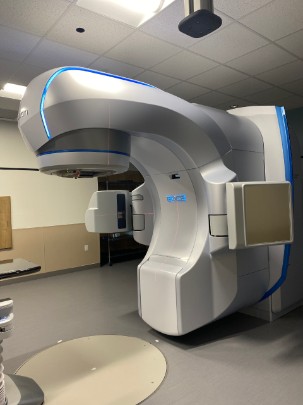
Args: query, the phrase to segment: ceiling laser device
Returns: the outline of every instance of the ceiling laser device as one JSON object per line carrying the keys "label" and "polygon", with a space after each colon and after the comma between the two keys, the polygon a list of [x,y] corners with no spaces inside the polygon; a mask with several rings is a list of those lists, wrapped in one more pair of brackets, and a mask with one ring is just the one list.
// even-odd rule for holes
{"label": "ceiling laser device", "polygon": [[200,38],[209,34],[218,29],[222,24],[222,20],[219,16],[214,13],[214,9],[213,0],[184,0],[185,12],[185,18],[179,23],[178,27],[181,32],[191,37],[196,38]]}

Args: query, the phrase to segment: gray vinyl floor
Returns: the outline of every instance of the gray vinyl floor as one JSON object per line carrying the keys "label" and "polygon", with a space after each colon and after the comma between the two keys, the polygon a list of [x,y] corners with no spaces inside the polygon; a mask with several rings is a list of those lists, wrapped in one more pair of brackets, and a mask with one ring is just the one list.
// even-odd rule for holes
{"label": "gray vinyl floor", "polygon": [[168,365],[167,377],[158,390],[143,403],[147,405],[303,405],[303,307],[299,308],[273,323],[269,323],[238,313],[200,329],[184,337],[172,338],[162,335],[153,330],[141,320],[137,313],[136,272],[136,260],[126,263],[63,274],[41,279],[27,281],[1,287],[1,298],[11,297],[14,301],[15,327],[13,336],[3,342],[5,373],[12,373],[27,359],[35,353],[55,344],[60,340],[68,340],[80,337],[102,334],[118,334],[139,337],[156,345],[165,355]]}

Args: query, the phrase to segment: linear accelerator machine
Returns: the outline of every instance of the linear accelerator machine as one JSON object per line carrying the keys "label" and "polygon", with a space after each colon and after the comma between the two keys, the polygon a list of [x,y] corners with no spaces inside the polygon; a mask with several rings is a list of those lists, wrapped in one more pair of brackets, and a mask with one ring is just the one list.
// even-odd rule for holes
{"label": "linear accelerator machine", "polygon": [[253,305],[249,311],[258,316],[273,319],[298,305],[302,299],[302,179],[297,145],[291,144],[283,108],[270,106],[233,109],[227,112],[187,102],[145,83],[105,73],[77,67],[65,67],[45,72],[30,83],[22,100],[19,113],[19,128],[25,141],[36,154],[40,170],[48,174],[77,178],[109,175],[126,171],[131,161],[144,176],[144,183],[131,193],[122,190],[97,192],[93,194],[85,218],[87,229],[92,232],[111,233],[132,231],[135,241],[149,246],[148,252],[138,267],[138,302],[140,315],[152,328],[169,335],[182,335],[229,314]]}

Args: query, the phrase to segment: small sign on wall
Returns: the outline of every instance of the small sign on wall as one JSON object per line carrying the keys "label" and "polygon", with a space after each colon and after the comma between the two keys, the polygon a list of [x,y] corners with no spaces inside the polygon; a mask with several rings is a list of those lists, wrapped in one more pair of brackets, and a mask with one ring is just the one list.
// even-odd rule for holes
{"label": "small sign on wall", "polygon": [[12,247],[12,236],[11,213],[11,198],[8,196],[3,196],[1,197],[0,198],[0,249],[11,249]]}

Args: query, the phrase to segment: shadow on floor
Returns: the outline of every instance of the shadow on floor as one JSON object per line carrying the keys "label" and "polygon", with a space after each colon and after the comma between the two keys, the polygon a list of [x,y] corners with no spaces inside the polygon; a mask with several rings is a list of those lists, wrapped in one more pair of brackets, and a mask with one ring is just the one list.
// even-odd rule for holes
{"label": "shadow on floor", "polygon": [[267,324],[267,322],[241,313],[236,313],[229,316],[202,327],[194,331],[182,336],[170,336],[163,334],[151,329],[150,332],[153,336],[160,338],[167,342],[184,349],[190,349],[194,347],[205,345],[213,342],[223,340],[239,334],[242,334],[253,329],[255,329]]}
{"label": "shadow on floor", "polygon": [[159,339],[182,349],[187,350],[194,348],[198,348],[215,342],[219,342],[236,336],[242,340],[253,343],[254,347],[261,346],[270,350],[274,345],[273,355],[270,360],[277,364],[285,366],[290,364],[303,362],[303,307],[300,307],[273,322],[269,322],[240,313],[236,313],[198,329],[184,336],[170,336],[162,334],[150,328],[149,332],[155,339]]}

